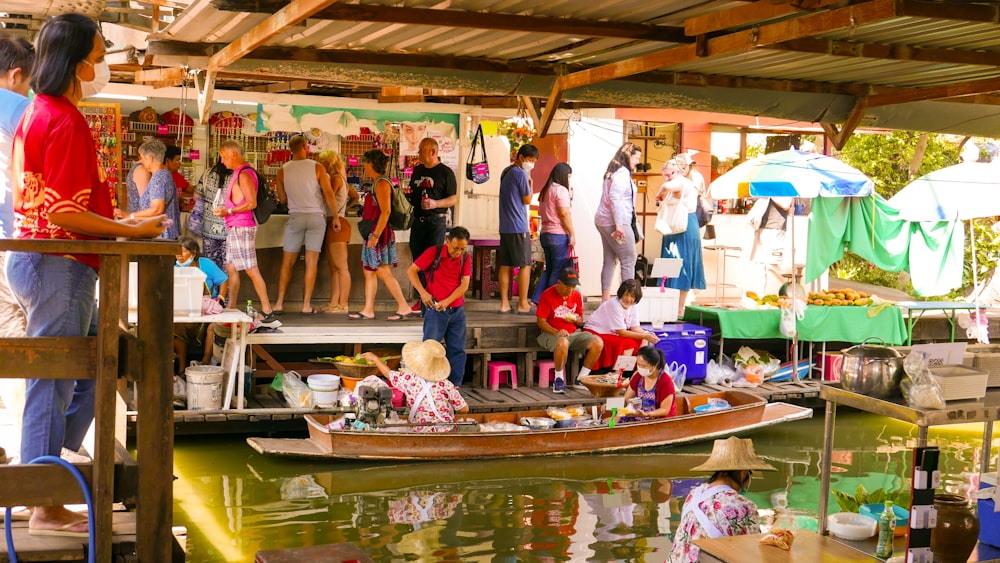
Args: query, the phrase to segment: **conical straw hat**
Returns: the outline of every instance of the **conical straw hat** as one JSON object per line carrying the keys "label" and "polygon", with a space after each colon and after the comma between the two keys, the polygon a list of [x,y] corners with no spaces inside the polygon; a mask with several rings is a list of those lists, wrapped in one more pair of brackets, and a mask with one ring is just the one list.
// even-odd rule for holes
{"label": "conical straw hat", "polygon": [[402,350],[402,359],[406,366],[406,370],[430,382],[435,382],[447,379],[451,372],[450,364],[446,356],[446,351],[440,342],[433,340],[428,340],[421,342],[412,342],[405,344]]}
{"label": "conical straw hat", "polygon": [[767,463],[756,454],[751,440],[733,437],[723,440],[715,440],[712,453],[706,462],[693,468],[692,471],[707,472],[724,471],[757,470],[776,471],[776,468]]}

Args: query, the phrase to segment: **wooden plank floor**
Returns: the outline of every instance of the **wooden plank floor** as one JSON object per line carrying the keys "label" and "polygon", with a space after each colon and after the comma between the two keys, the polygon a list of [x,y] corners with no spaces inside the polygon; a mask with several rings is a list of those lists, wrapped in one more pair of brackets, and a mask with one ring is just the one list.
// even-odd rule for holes
{"label": "wooden plank floor", "polygon": [[[86,561],[88,540],[84,538],[47,537],[39,537],[28,535],[27,521],[12,521],[12,528],[14,544],[18,560],[25,562],[52,561]],[[117,560],[126,561],[130,557],[135,557],[136,527],[136,514],[132,512],[113,512],[113,552]],[[10,561],[5,537],[0,533],[0,563],[6,563]]]}

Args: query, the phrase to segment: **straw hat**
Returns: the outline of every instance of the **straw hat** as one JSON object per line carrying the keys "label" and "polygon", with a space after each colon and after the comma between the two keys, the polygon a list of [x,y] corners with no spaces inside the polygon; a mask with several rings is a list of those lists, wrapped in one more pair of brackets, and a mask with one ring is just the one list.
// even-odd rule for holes
{"label": "straw hat", "polygon": [[759,470],[776,471],[776,468],[767,463],[756,454],[751,440],[733,437],[723,440],[715,440],[712,453],[706,462],[698,466],[692,468],[692,471],[712,472],[719,471]]}
{"label": "straw hat", "polygon": [[451,370],[445,349],[440,342],[433,340],[426,340],[422,342],[409,342],[403,346],[401,355],[408,371],[430,382],[442,381],[448,378]]}

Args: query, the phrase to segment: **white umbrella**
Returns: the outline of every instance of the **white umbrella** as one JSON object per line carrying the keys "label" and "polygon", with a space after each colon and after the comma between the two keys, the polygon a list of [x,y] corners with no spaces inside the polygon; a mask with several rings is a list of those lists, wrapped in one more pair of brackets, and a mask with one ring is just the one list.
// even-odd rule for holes
{"label": "white umbrella", "polygon": [[[978,290],[978,268],[975,250],[974,219],[1000,215],[1000,163],[989,163],[970,162],[947,167],[924,175],[910,183],[887,202],[900,211],[900,218],[911,222],[938,221],[969,221],[969,232],[972,255],[973,287]],[[975,301],[977,319],[979,315],[978,296]],[[984,340],[985,335],[979,334],[979,340]]]}

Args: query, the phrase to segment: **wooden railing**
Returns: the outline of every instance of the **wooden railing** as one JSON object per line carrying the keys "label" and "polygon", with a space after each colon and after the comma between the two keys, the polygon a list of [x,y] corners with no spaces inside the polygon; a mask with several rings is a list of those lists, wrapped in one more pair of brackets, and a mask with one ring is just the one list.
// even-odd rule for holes
{"label": "wooden railing", "polygon": [[[172,355],[173,263],[181,248],[176,243],[156,242],[21,240],[0,240],[0,250],[68,254],[100,254],[99,326],[96,337],[51,337],[0,339],[0,378],[95,379],[95,442],[92,467],[81,467],[90,485],[94,504],[95,554],[97,561],[112,561],[112,511],[114,498],[135,498],[137,515],[137,554],[140,562],[163,562],[171,560],[172,486],[173,482]],[[0,506],[44,506],[83,502],[83,495],[74,479],[61,467],[20,465],[0,467]],[[118,377],[129,377],[136,382],[139,417],[137,425],[137,480],[119,478],[116,491],[115,466],[116,447],[114,429]],[[129,260],[139,262],[137,335],[132,337],[126,330]]]}

